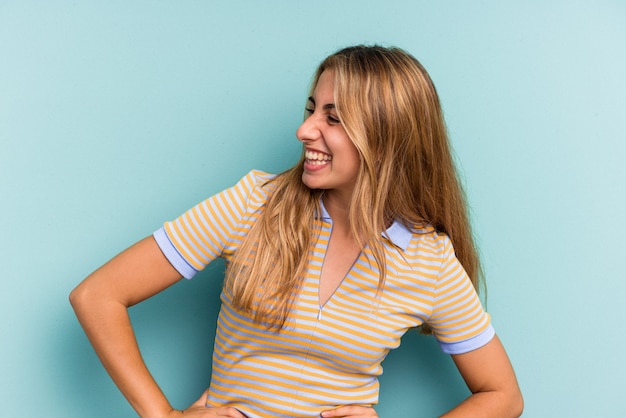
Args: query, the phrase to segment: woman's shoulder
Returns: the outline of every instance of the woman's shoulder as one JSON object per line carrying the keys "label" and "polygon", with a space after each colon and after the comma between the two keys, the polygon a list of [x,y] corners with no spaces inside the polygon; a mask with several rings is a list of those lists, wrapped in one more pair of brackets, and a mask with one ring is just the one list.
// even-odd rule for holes
{"label": "woman's shoulder", "polygon": [[439,231],[430,224],[413,224],[410,229],[412,235],[409,247],[418,250],[428,249],[434,256],[436,254],[442,256],[447,253],[453,250],[451,241],[449,237],[445,232]]}
{"label": "woman's shoulder", "polygon": [[238,181],[235,187],[242,188],[248,191],[248,193],[253,192],[256,190],[268,190],[272,182],[272,180],[276,178],[276,174],[268,173],[262,170],[252,169],[244,176]]}
{"label": "woman's shoulder", "polygon": [[272,189],[272,181],[276,178],[276,174],[268,173],[261,170],[251,169],[245,176],[241,178],[233,188],[237,195],[240,195],[242,198],[255,206],[263,205]]}
{"label": "woman's shoulder", "polygon": [[245,182],[258,187],[262,187],[270,182],[276,177],[276,174],[269,173],[261,170],[255,169],[251,169],[239,182]]}

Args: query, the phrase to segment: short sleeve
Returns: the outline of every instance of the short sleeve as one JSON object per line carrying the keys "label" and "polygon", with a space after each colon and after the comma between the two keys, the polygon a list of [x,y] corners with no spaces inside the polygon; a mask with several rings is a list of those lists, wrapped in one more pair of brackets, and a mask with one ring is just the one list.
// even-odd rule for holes
{"label": "short sleeve", "polygon": [[444,255],[435,289],[433,311],[428,322],[443,351],[449,354],[459,354],[471,351],[481,347],[489,342],[494,337],[495,332],[491,324],[489,315],[485,312],[473,285],[458,259],[456,257],[449,238],[445,237]]}
{"label": "short sleeve", "polygon": [[159,230],[155,231],[153,235],[162,252],[178,272],[189,280],[216,258],[221,256],[225,247],[231,242],[247,213],[264,203],[265,193],[263,186],[274,176],[260,171],[252,170],[235,185],[207,199],[190,209],[174,220],[166,223]]}

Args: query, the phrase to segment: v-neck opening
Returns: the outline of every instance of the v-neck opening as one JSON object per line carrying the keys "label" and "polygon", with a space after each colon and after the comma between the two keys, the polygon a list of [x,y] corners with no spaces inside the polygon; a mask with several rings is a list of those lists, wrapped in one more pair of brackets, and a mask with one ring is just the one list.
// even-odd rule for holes
{"label": "v-neck opening", "polygon": [[324,254],[324,259],[322,263],[322,267],[320,271],[320,276],[318,280],[317,293],[317,300],[320,310],[324,308],[333,298],[343,284],[344,283],[363,254],[361,249],[346,272],[333,290],[329,295],[327,299],[323,303],[320,296],[321,287],[321,277],[323,270],[323,266],[326,259],[326,254]]}
{"label": "v-neck opening", "polygon": [[328,304],[339,290],[346,280],[363,254],[363,249],[360,249],[346,271],[332,291],[324,301],[321,300],[322,277],[326,263],[334,228],[334,221],[329,217],[323,221],[329,224],[329,232],[328,239],[321,266],[320,268],[317,286],[317,302],[319,310],[318,315],[318,319],[320,318],[321,312]]}
{"label": "v-neck opening", "polygon": [[316,299],[318,310],[318,321],[321,317],[322,311],[333,299],[356,265],[364,254],[364,249],[359,249],[354,258],[345,272],[334,288],[328,295],[328,296],[323,302],[321,298],[322,281],[322,277],[326,263],[331,241],[335,226],[332,218],[328,212],[324,204],[323,199],[320,199],[320,212],[318,219],[322,224],[322,229],[326,229],[328,231],[328,235],[322,261],[319,272],[319,276],[317,279],[317,290]]}

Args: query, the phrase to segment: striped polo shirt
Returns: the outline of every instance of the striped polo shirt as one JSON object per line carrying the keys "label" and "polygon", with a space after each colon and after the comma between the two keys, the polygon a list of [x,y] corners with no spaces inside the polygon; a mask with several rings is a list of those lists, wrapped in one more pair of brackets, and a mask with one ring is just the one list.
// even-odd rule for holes
{"label": "striped polo shirt", "polygon": [[[449,238],[431,228],[411,230],[397,221],[383,233],[387,274],[383,291],[377,296],[379,273],[369,248],[365,249],[327,302],[320,306],[318,294],[321,269],[332,229],[332,221],[322,204],[320,217],[310,220],[321,225],[321,233],[314,241],[308,268],[294,306],[281,331],[270,330],[263,324],[255,323],[250,316],[234,309],[228,292],[222,291],[214,350],[212,375],[207,405],[232,405],[250,418],[287,417],[318,417],[322,410],[348,404],[371,405],[378,403],[378,377],[382,372],[381,363],[390,350],[399,346],[401,338],[408,329],[428,323],[444,352],[454,354],[463,353],[481,347],[495,335],[488,315],[484,310],[468,277],[455,255]],[[273,176],[259,171],[251,171],[234,186],[202,202],[154,233],[154,237],[167,258],[184,277],[191,278],[215,258],[222,257],[228,262],[261,212],[272,186],[264,184]]]}

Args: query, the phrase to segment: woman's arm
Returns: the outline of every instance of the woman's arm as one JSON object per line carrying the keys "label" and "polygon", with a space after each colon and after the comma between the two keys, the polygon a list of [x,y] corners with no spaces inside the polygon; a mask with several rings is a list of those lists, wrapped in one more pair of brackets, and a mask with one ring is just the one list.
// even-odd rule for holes
{"label": "woman's arm", "polygon": [[471,396],[448,413],[441,418],[468,417],[478,418],[483,417],[519,417],[523,409],[523,398],[514,371],[503,346],[496,335],[492,340],[484,346],[464,354],[452,355],[454,361],[472,394]]}
{"label": "woman's arm", "polygon": [[162,253],[152,236],[140,241],[115,257],[90,275],[71,292],[70,301],[82,326],[104,366],[123,394],[141,417],[166,417],[173,409],[146,367],[140,353],[127,311],[127,308],[165,289],[181,279],[181,275],[174,269]]}

